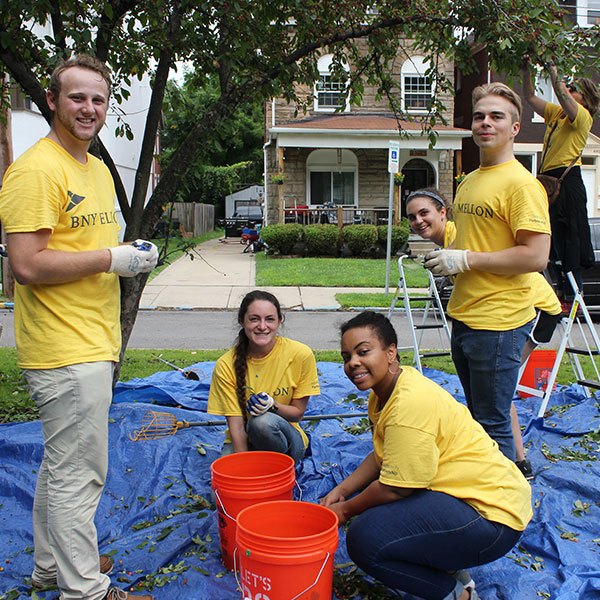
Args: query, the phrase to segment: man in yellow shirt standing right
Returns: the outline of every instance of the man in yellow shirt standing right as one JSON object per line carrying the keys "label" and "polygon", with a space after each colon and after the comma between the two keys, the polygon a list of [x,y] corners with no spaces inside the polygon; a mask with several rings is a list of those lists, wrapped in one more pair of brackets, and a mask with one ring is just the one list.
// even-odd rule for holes
{"label": "man in yellow shirt standing right", "polygon": [[471,412],[510,460],[515,461],[515,449],[510,423],[510,408],[517,381],[522,352],[535,315],[531,297],[529,273],[543,270],[547,266],[550,244],[550,229],[547,197],[541,183],[514,158],[513,144],[520,127],[521,101],[518,95],[505,84],[496,82],[475,88],[472,98],[473,104],[472,136],[480,152],[480,167],[465,178],[458,188],[453,209],[457,232],[454,247],[428,253],[425,265],[435,274],[456,275],[455,284],[448,308],[453,324],[451,346],[453,359]]}

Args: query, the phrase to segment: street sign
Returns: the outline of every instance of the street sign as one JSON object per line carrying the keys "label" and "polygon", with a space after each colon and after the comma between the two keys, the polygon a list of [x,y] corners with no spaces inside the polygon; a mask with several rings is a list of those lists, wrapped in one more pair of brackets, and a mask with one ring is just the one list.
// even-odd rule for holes
{"label": "street sign", "polygon": [[399,169],[399,155],[400,143],[395,141],[390,141],[389,144],[388,167],[388,172],[392,174],[398,173]]}

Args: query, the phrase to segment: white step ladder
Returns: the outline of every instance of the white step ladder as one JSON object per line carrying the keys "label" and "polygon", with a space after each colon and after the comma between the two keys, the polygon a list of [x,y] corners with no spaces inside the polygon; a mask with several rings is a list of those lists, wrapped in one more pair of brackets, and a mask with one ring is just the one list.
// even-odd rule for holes
{"label": "white step ladder", "polygon": [[[600,390],[600,375],[594,357],[600,355],[600,340],[583,299],[582,295],[571,272],[567,276],[575,294],[569,315],[562,319],[560,323],[563,331],[561,341],[557,351],[555,362],[549,376],[545,391],[518,384],[517,391],[522,391],[542,399],[537,416],[543,417],[554,386],[563,355],[567,353],[577,382],[583,387],[587,399],[593,394],[588,389]],[[586,379],[579,359],[579,355],[587,355],[591,360],[596,378],[595,380]],[[574,347],[572,339],[573,327],[576,323],[585,347]],[[526,361],[520,366],[518,381],[520,382],[528,361]],[[586,336],[584,328],[587,328],[587,332],[593,343],[591,345]],[[578,309],[582,311],[583,322],[578,313]]]}
{"label": "white step ladder", "polygon": [[[421,358],[427,357],[450,356],[450,351],[421,352],[420,347],[424,331],[438,329],[440,336],[441,347],[450,347],[450,330],[442,306],[438,290],[432,273],[428,270],[429,282],[428,295],[419,297],[409,296],[405,275],[405,269],[404,260],[418,258],[411,255],[401,255],[398,260],[399,275],[400,275],[396,292],[388,313],[388,319],[391,319],[395,310],[405,310],[414,346],[398,348],[399,351],[406,350],[414,350],[414,356],[413,360],[418,370],[422,373]],[[421,323],[415,324],[411,302],[425,301]],[[405,307],[395,307],[399,299],[403,300]]]}

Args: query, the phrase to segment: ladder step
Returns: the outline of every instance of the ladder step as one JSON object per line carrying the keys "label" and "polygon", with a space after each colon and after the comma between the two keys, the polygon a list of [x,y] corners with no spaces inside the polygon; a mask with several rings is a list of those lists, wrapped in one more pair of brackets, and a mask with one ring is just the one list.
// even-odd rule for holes
{"label": "ladder step", "polygon": [[566,347],[564,351],[570,353],[574,354],[585,355],[600,356],[600,351],[597,349],[591,349],[570,347]]}
{"label": "ladder step", "polygon": [[578,380],[578,383],[583,386],[591,388],[600,390],[600,381],[590,380]]}
{"label": "ladder step", "polygon": [[436,299],[435,298],[431,296],[421,296],[423,297],[410,296],[409,299],[410,302],[417,301],[428,301],[432,302]]}
{"label": "ladder step", "polygon": [[419,354],[420,358],[431,357],[450,356],[452,352],[446,351],[441,351],[439,352],[431,352],[423,353]]}
{"label": "ladder step", "polygon": [[430,324],[418,325],[414,325],[414,329],[416,330],[425,329],[436,329],[443,328],[445,324],[441,323],[438,323],[440,324]]}

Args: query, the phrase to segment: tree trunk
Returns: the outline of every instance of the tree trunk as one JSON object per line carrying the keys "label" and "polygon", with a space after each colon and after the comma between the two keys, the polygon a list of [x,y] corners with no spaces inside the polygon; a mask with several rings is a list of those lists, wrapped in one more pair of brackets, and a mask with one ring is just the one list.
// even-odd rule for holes
{"label": "tree trunk", "polygon": [[[10,108],[7,108],[0,117],[0,162],[1,166],[0,171],[0,180],[2,180],[7,169],[13,161],[11,119],[11,113]],[[7,298],[14,299],[15,280],[8,259],[1,261],[2,277],[2,292]],[[10,93],[9,80],[7,75],[2,75],[1,90],[2,96],[10,103]],[[5,234],[3,230],[0,233],[0,242],[5,243]]]}
{"label": "tree trunk", "polygon": [[137,315],[141,296],[148,278],[148,274],[142,274],[135,277],[128,278],[120,277],[121,299],[121,310],[120,314],[121,322],[122,343],[119,363],[116,365],[113,380],[113,387],[119,379],[120,371],[125,351],[127,347]]}

